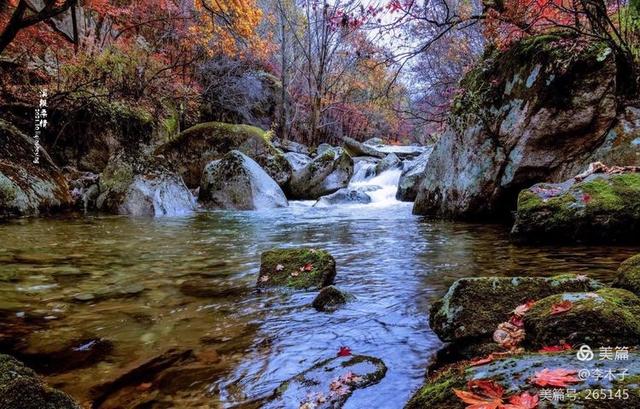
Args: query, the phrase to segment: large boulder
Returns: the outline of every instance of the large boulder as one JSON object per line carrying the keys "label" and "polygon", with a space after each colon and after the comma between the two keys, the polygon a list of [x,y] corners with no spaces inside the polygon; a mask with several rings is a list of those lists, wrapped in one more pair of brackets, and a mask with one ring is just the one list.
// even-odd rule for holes
{"label": "large boulder", "polygon": [[[429,409],[502,408],[544,408],[571,409],[578,408],[601,409],[624,409],[640,407],[640,393],[637,382],[640,375],[640,357],[637,352],[631,352],[628,360],[595,360],[587,362],[577,361],[575,352],[550,354],[530,353],[502,358],[483,365],[471,366],[462,364],[450,367],[429,376],[424,385],[417,390],[404,409]],[[537,386],[531,381],[545,370],[559,369],[574,370],[567,378],[573,377],[578,380],[567,383],[566,389],[551,385]],[[479,404],[471,406],[456,396],[454,390],[477,393],[481,401],[483,385],[495,385],[493,390],[504,406],[489,398],[486,405]],[[538,397],[539,405],[518,405],[513,402],[510,406],[508,401],[524,393]],[[552,392],[560,391],[565,399],[544,399],[542,393],[542,388]],[[581,369],[590,376],[584,381],[578,379],[577,372]],[[597,373],[606,374],[610,371],[614,376],[596,376]],[[602,390],[612,390],[612,399],[608,398],[608,392]]]}
{"label": "large boulder", "polygon": [[423,179],[429,157],[433,149],[429,149],[416,158],[410,161],[406,161],[403,166],[403,170],[398,183],[398,189],[396,195],[397,200],[410,202],[415,200],[418,192],[418,189]]}
{"label": "large boulder", "polygon": [[56,389],[51,388],[44,383],[33,370],[26,367],[21,363],[15,359],[7,355],[0,354],[0,408],[5,409],[80,409],[79,404],[74,401],[70,396]]}
{"label": "large boulder", "polygon": [[601,43],[586,44],[578,53],[574,48],[566,47],[566,35],[550,34],[524,39],[504,52],[493,50],[487,53],[477,66],[466,75],[461,84],[463,94],[455,99],[447,128],[437,143],[428,163],[414,206],[414,213],[462,219],[507,218],[515,207],[518,192],[539,182],[559,182],[579,173],[595,160],[617,165],[635,165],[640,163],[640,107],[617,105],[617,70],[614,55],[608,47]]}
{"label": "large boulder", "polygon": [[41,147],[36,151],[35,141],[7,122],[0,120],[0,218],[38,215],[42,213],[48,213],[63,210],[71,207],[73,202],[65,177],[53,162],[45,150]]}
{"label": "large boulder", "polygon": [[253,210],[284,207],[288,206],[287,199],[278,184],[253,160],[239,151],[231,151],[221,159],[213,161],[206,166],[202,176],[198,199],[206,208],[224,209]]}
{"label": "large boulder", "polygon": [[340,148],[332,148],[317,156],[309,163],[305,167],[294,172],[291,178],[288,188],[288,192],[291,198],[312,200],[332,193],[342,188],[346,188],[353,174],[354,167],[353,161],[350,155]]}
{"label": "large boulder", "polygon": [[617,272],[617,277],[613,285],[614,287],[628,290],[640,297],[640,253],[624,261],[620,266]]}
{"label": "large boulder", "polygon": [[640,242],[640,173],[610,174],[592,174],[579,183],[574,178],[561,184],[537,184],[530,188],[521,192],[518,198],[516,218],[512,231],[514,237],[523,241],[553,242],[557,241],[574,242]]}
{"label": "large boulder", "polygon": [[381,381],[386,374],[387,369],[383,361],[377,358],[361,355],[338,357],[332,358],[322,361],[296,376],[282,383],[276,390],[273,397],[261,407],[265,409],[297,409],[304,408],[327,409],[337,409],[342,408],[354,391],[373,385]]}
{"label": "large boulder", "polygon": [[[525,314],[524,321],[527,344],[539,348],[544,346],[557,345],[562,341],[572,345],[588,344],[594,347],[607,346],[625,346],[632,347],[640,344],[640,298],[625,289],[606,288],[593,292],[571,292],[553,295],[537,301],[535,305]],[[558,312],[557,306],[562,306],[563,312]]]}
{"label": "large boulder", "polygon": [[383,159],[392,153],[401,159],[411,159],[416,157],[423,153],[427,148],[423,146],[415,145],[385,145],[380,138],[372,138],[364,142],[360,142],[350,137],[343,136],[342,139],[345,149],[353,156],[368,156]]}
{"label": "large boulder", "polygon": [[566,292],[592,291],[603,287],[598,281],[568,274],[549,278],[541,277],[492,277],[462,278],[453,283],[443,298],[432,305],[429,320],[431,329],[444,341],[455,341],[471,338],[479,338],[491,336],[499,324],[508,320],[516,307],[531,300],[537,300],[555,294]]}
{"label": "large boulder", "polygon": [[189,188],[195,188],[199,186],[204,168],[212,161],[218,159],[233,150],[238,150],[254,160],[281,186],[285,186],[290,179],[292,170],[282,151],[273,146],[270,140],[270,133],[259,128],[247,125],[239,125],[217,122],[209,122],[196,125],[184,131],[171,140],[156,149],[156,154],[160,154],[173,163]]}
{"label": "large boulder", "polygon": [[173,216],[187,214],[195,209],[195,200],[178,173],[161,163],[161,158],[150,158],[138,153],[133,154],[122,152],[112,158],[100,177],[99,187],[100,193],[96,201],[97,210],[113,213],[135,216]]}
{"label": "large boulder", "polygon": [[336,264],[334,259],[328,252],[318,249],[304,249],[274,249],[262,253],[260,270],[258,280],[257,287],[265,287],[284,286],[299,289],[305,289],[314,288],[319,289],[333,284],[336,273]]}

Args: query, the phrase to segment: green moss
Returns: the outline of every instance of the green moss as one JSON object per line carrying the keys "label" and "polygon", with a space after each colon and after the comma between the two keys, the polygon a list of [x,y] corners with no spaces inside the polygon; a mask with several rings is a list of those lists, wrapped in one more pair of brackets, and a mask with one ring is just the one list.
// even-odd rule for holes
{"label": "green moss", "polygon": [[[300,289],[313,288],[321,288],[332,284],[335,276],[335,261],[329,253],[323,250],[306,249],[278,249],[267,251],[262,254],[260,273],[258,281],[258,286],[266,287],[275,286],[283,286]],[[306,271],[304,266],[309,266],[310,270]]]}
{"label": "green moss", "polygon": [[617,272],[617,278],[613,285],[615,287],[626,289],[640,296],[640,254],[639,254],[624,261],[619,268]]}
{"label": "green moss", "polygon": [[219,122],[207,122],[194,125],[179,134],[171,140],[176,142],[193,136],[200,137],[207,135],[218,136],[216,137],[222,138],[253,137],[258,138],[268,143],[270,142],[269,133],[257,127],[241,124],[234,124]]}
{"label": "green moss", "polygon": [[453,389],[464,389],[466,382],[464,367],[452,367],[427,380],[424,386],[416,391],[405,407],[405,409],[429,409],[433,408],[446,409],[461,409],[466,406],[453,394]]}

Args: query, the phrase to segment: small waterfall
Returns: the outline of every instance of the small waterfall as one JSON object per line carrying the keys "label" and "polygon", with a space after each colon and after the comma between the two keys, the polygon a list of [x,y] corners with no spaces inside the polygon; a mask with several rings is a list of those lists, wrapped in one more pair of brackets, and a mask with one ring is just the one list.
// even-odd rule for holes
{"label": "small waterfall", "polygon": [[371,162],[364,160],[360,160],[355,163],[354,168],[354,172],[349,184],[357,182],[362,182],[374,176],[375,176],[375,172],[376,162]]}
{"label": "small waterfall", "polygon": [[[376,176],[367,178],[356,178],[357,175],[354,171],[354,176],[351,180],[348,187],[349,189],[358,190],[364,192],[372,198],[371,204],[382,206],[398,203],[396,197],[396,193],[398,188],[398,184],[402,171],[401,169],[390,169]],[[366,164],[362,166],[363,170],[367,165],[372,165],[371,169],[375,168],[375,164]],[[375,171],[371,173],[375,176]],[[361,174],[365,172],[362,170]]]}

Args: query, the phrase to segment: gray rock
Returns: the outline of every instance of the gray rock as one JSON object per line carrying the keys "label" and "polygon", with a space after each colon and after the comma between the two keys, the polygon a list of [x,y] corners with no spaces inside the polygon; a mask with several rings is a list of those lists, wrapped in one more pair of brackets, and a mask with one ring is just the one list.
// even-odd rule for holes
{"label": "gray rock", "polygon": [[[414,213],[462,219],[507,218],[515,207],[518,192],[539,182],[561,182],[583,171],[591,162],[600,161],[612,165],[640,165],[640,144],[636,143],[640,121],[640,106],[618,107],[615,57],[605,49],[594,57],[593,47],[586,47],[581,54],[568,49],[558,36],[536,37],[519,42],[502,54],[493,54],[479,63],[462,82],[464,93],[454,104],[448,127],[437,143],[431,156],[414,205]],[[572,61],[566,67],[563,61]],[[536,52],[535,58],[527,53]]]}
{"label": "gray rock", "polygon": [[288,187],[289,196],[295,199],[318,199],[319,197],[327,195],[347,186],[353,174],[354,167],[352,158],[343,150],[339,148],[326,150],[323,154],[316,157],[309,163],[305,167],[294,172]]}
{"label": "gray rock", "polygon": [[371,202],[371,197],[363,191],[354,189],[343,188],[329,195],[321,197],[314,205],[314,207],[321,207],[342,204],[367,204]]}
{"label": "gray rock", "polygon": [[74,401],[69,395],[56,389],[51,388],[44,383],[33,370],[29,369],[20,362],[10,356],[0,354],[0,407],[3,409],[80,409],[79,404]]}
{"label": "gray rock", "polygon": [[318,294],[313,300],[312,305],[316,310],[325,312],[329,312],[333,311],[337,309],[342,305],[346,303],[348,298],[344,293],[335,287],[333,285],[322,288]]}
{"label": "gray rock", "polygon": [[287,207],[288,203],[284,194],[276,182],[253,160],[239,151],[232,151],[219,160],[213,161],[206,166],[203,174],[199,192],[199,200],[206,208],[221,209],[253,210],[283,207]]}
{"label": "gray rock", "polygon": [[402,173],[399,180],[397,193],[396,194],[396,199],[409,202],[414,201],[417,195],[419,187],[423,179],[429,157],[433,149],[429,149],[413,160],[404,162]]}
{"label": "gray rock", "polygon": [[288,161],[293,172],[299,171],[312,161],[312,158],[305,154],[298,153],[292,152],[288,152],[284,154],[285,159]]}
{"label": "gray rock", "polygon": [[316,149],[316,156],[319,156],[328,151],[331,150],[335,149],[334,147],[329,144],[325,143],[321,143]]}
{"label": "gray rock", "polygon": [[395,153],[390,153],[376,165],[375,170],[376,174],[378,175],[388,170],[402,168],[402,162]]}
{"label": "gray rock", "polygon": [[290,140],[281,140],[279,141],[281,149],[287,152],[296,153],[306,155],[310,155],[309,147],[300,143],[295,142]]}

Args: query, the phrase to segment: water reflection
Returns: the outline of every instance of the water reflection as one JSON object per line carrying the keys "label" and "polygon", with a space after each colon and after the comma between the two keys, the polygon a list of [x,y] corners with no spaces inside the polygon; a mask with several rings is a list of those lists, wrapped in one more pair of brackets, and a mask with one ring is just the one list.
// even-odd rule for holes
{"label": "water reflection", "polygon": [[[440,343],[427,326],[429,305],[458,277],[488,275],[550,275],[562,272],[582,272],[608,281],[619,262],[638,249],[618,247],[523,247],[510,244],[504,227],[431,221],[411,215],[411,205],[312,208],[295,202],[290,208],[266,212],[214,212],[173,219],[133,219],[121,217],[94,217],[52,220],[19,220],[0,225],[0,307],[4,325],[0,345],[5,350],[17,350],[27,358],[66,348],[71,341],[101,339],[109,341],[111,350],[73,369],[49,368],[49,381],[87,402],[91,387],[112,378],[134,360],[152,357],[172,347],[193,349],[198,354],[217,354],[215,374],[202,372],[205,379],[186,395],[168,387],[158,401],[172,401],[179,407],[230,406],[270,394],[279,383],[335,353],[344,344],[355,352],[382,358],[390,369],[381,383],[355,393],[347,404],[348,408],[378,407],[401,408],[423,377],[427,360]],[[319,313],[308,307],[315,293],[258,293],[253,290],[261,252],[274,246],[319,246],[333,253],[338,265],[337,286],[355,296],[355,300],[332,314]]]}

